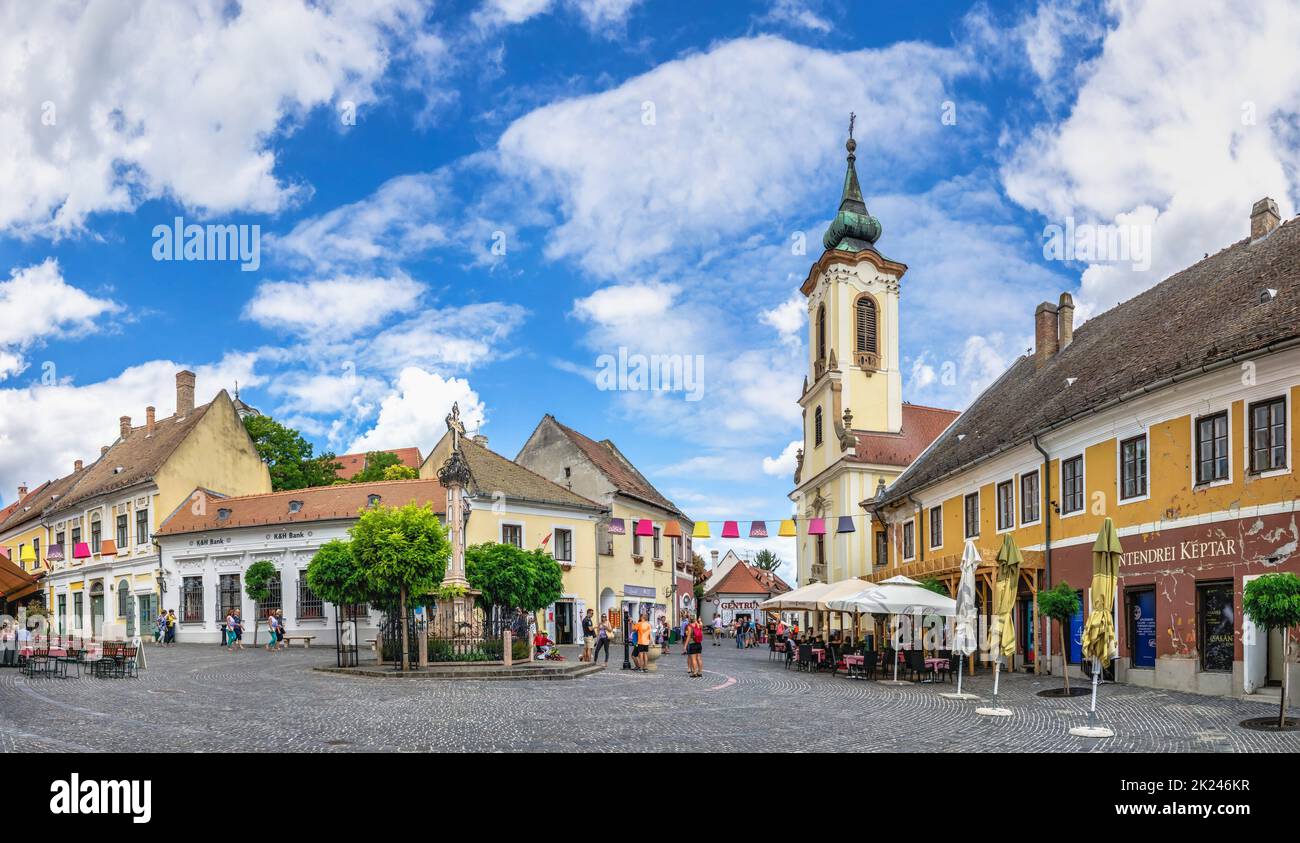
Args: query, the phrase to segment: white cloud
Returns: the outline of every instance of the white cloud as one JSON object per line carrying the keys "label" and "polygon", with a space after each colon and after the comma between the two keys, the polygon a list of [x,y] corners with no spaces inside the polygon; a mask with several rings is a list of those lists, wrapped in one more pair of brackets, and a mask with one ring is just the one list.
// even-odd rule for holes
{"label": "white cloud", "polygon": [[301,221],[288,234],[274,240],[272,245],[291,261],[302,262],[321,272],[343,267],[365,266],[373,263],[393,264],[449,242],[449,234],[439,217],[450,189],[442,173],[423,173],[396,177],[381,185],[372,195],[360,201],[343,205],[318,216]]}
{"label": "white cloud", "polygon": [[[473,16],[473,20],[481,28],[489,29],[506,25],[518,25],[557,8],[556,0],[486,0]],[[563,0],[557,6],[578,15],[590,31],[607,33],[623,25],[632,10],[642,0]]]}
{"label": "white cloud", "polygon": [[526,318],[527,310],[519,305],[494,302],[486,302],[455,307],[443,307],[427,310],[382,332],[367,343],[359,353],[359,361],[371,369],[394,372],[410,366],[429,368],[465,370],[509,357],[514,353],[508,340]]}
{"label": "white cloud", "polygon": [[828,20],[812,10],[807,0],[773,0],[767,12],[760,21],[784,25],[789,27],[808,30],[820,33],[829,33],[833,27]]}
{"label": "white cloud", "polygon": [[414,367],[402,371],[397,380],[396,389],[383,399],[375,426],[348,445],[348,452],[357,452],[416,446],[426,454],[446,431],[445,416],[450,412],[453,402],[458,402],[462,419],[469,430],[481,429],[485,416],[484,405],[467,380],[460,378],[449,378]]}
{"label": "white cloud", "polygon": [[298,335],[330,339],[343,339],[376,327],[395,314],[410,311],[417,303],[424,290],[424,286],[398,271],[392,277],[363,277],[341,276],[329,279],[305,281],[268,281],[261,284],[245,309],[244,316],[268,328],[284,330]]}
{"label": "white cloud", "polygon": [[50,258],[39,264],[12,269],[8,280],[0,281],[0,380],[24,370],[26,365],[23,353],[50,338],[97,332],[104,327],[97,321],[121,311],[121,307],[111,300],[97,298],[67,283],[57,260]]}
{"label": "white cloud", "polygon": [[[667,62],[606,92],[561,101],[536,110],[514,122],[498,142],[504,167],[559,203],[567,218],[549,234],[548,256],[574,257],[595,274],[617,275],[659,258],[659,268],[694,265],[700,249],[728,248],[762,221],[770,225],[773,209],[802,209],[815,194],[828,215],[833,208],[829,186],[843,174],[842,141],[848,109],[858,113],[859,159],[872,168],[907,172],[938,151],[939,112],[948,79],[966,67],[960,54],[910,42],[884,49],[841,53],[812,49],[768,36],[724,43],[707,52]],[[834,107],[827,107],[827,91],[836,92]]]}
{"label": "white cloud", "polygon": [[609,336],[613,344],[627,344],[642,336],[647,322],[658,322],[672,311],[674,303],[681,292],[680,285],[665,283],[633,283],[608,286],[574,302],[573,314],[593,326],[601,333]]}
{"label": "white cloud", "polygon": [[1070,216],[1077,222],[1115,224],[1129,215],[1150,219],[1151,269],[1141,272],[1124,265],[1094,263],[1083,273],[1079,304],[1093,313],[1135,295],[1166,276],[1248,234],[1248,214],[1254,201],[1267,194],[1276,199],[1285,218],[1294,212],[1300,166],[1300,63],[1287,60],[1300,40],[1300,17],[1293,2],[1203,7],[1167,0],[1144,3],[1115,1],[1109,5],[1114,24],[1106,34],[1099,55],[1081,69],[1082,80],[1068,117],[1040,128],[1019,145],[1001,172],[1008,196],[1059,226]]}
{"label": "white cloud", "polygon": [[765,474],[772,476],[784,478],[792,477],[797,465],[797,452],[802,446],[802,441],[793,439],[776,458],[764,457],[762,461],[762,469]]}
{"label": "white cloud", "polygon": [[800,346],[807,323],[807,299],[796,289],[788,299],[776,307],[762,312],[760,318],[762,322],[776,329],[782,342]]}
{"label": "white cloud", "polygon": [[146,199],[168,196],[202,213],[275,212],[291,202],[302,188],[277,176],[273,139],[287,133],[311,110],[350,101],[362,105],[376,99],[376,85],[401,47],[391,39],[418,38],[424,9],[420,0],[388,0],[358,4],[289,2],[233,4],[222,0],[144,0],[131,4],[21,3],[0,5],[0,31],[6,32],[8,48],[0,54],[0,125],[6,126],[6,142],[0,149],[0,229],[56,236],[81,229],[88,214],[130,210]]}
{"label": "white cloud", "polygon": [[6,499],[21,481],[30,486],[68,474],[78,458],[88,465],[99,457],[101,446],[111,444],[119,435],[119,416],[128,415],[141,424],[147,406],[156,406],[159,417],[171,416],[175,410],[175,372],[187,367],[196,371],[196,403],[205,403],[239,379],[241,386],[259,383],[248,355],[234,354],[213,363],[197,366],[165,360],[156,360],[129,367],[116,377],[82,385],[64,379],[48,385],[34,384],[18,388],[0,389],[0,497]]}

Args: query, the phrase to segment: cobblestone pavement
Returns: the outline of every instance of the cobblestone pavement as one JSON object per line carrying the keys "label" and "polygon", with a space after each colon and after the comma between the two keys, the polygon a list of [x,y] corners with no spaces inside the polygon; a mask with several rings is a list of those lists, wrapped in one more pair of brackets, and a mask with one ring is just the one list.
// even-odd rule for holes
{"label": "cobblestone pavement", "polygon": [[[679,652],[663,657],[647,675],[620,671],[621,652],[615,652],[607,671],[579,680],[511,682],[369,679],[321,673],[311,668],[333,663],[333,652],[324,649],[227,653],[216,646],[183,645],[167,650],[149,648],[149,667],[138,680],[25,678],[15,669],[0,670],[0,751],[48,752],[59,751],[508,751],[512,750],[805,751],[1300,751],[1300,734],[1277,736],[1240,729],[1238,720],[1275,713],[1275,708],[1257,703],[1114,685],[1101,687],[1099,717],[1117,736],[1102,741],[1069,736],[1068,728],[1085,723],[1088,698],[1044,699],[1033,694],[1060,681],[1021,675],[1003,677],[1000,702],[1016,712],[1006,719],[977,716],[974,703],[941,699],[950,684],[899,687],[786,670],[764,651],[705,646],[705,678],[690,679]],[[985,673],[965,681],[965,689],[988,698],[992,677]]]}

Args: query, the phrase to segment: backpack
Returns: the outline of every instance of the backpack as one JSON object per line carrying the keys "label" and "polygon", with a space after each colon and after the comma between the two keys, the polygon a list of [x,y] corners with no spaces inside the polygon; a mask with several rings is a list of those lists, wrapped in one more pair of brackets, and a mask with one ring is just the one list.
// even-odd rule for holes
{"label": "backpack", "polygon": [[692,631],[692,639],[694,643],[702,643],[703,637],[703,627],[696,625]]}

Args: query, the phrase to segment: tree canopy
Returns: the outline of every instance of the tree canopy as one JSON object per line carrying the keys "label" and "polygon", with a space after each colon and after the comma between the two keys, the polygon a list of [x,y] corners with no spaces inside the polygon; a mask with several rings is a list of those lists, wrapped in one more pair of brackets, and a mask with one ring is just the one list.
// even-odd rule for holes
{"label": "tree canopy", "polygon": [[307,569],[307,579],[310,589],[317,597],[338,605],[349,605],[371,602],[372,592],[368,583],[365,570],[358,563],[352,552],[350,542],[336,539],[322,545],[313,558]]}
{"label": "tree canopy", "polygon": [[264,560],[252,563],[244,573],[245,591],[249,598],[258,603],[263,603],[268,600],[271,595],[269,583],[278,578],[278,572],[273,563]]}
{"label": "tree canopy", "polygon": [[451,549],[445,530],[430,506],[411,503],[401,507],[377,506],[362,513],[358,521],[349,531],[352,555],[363,570],[371,590],[379,596],[395,596],[404,590],[408,593],[423,594],[435,588],[443,578]]}
{"label": "tree canopy", "polygon": [[1038,604],[1039,612],[1047,617],[1062,623],[1067,623],[1080,609],[1080,597],[1078,592],[1066,582],[1062,581],[1051,589],[1043,590],[1038,593]]}
{"label": "tree canopy", "polygon": [[1282,662],[1284,666],[1278,725],[1280,729],[1286,729],[1286,714],[1289,688],[1288,675],[1290,628],[1300,625],[1300,577],[1291,572],[1275,572],[1262,575],[1246,583],[1243,598],[1243,609],[1254,625],[1270,629],[1282,629]]}
{"label": "tree canopy", "polygon": [[518,608],[530,612],[538,611],[554,602],[563,594],[563,577],[561,568],[549,554],[540,549],[524,550],[511,544],[495,543],[483,543],[466,548],[466,576],[472,587],[480,591],[482,604]]}
{"label": "tree canopy", "polygon": [[[371,451],[366,454],[364,468],[348,481],[354,483],[373,482],[394,479],[414,479],[418,474],[408,466],[403,465],[395,454],[385,451]],[[409,476],[386,476],[389,468],[399,468],[405,471],[395,472],[395,475],[406,475],[409,471]]]}
{"label": "tree canopy", "polygon": [[779,557],[769,549],[762,549],[754,556],[753,565],[762,570],[770,572],[774,572],[781,566],[781,561]]}
{"label": "tree canopy", "polygon": [[313,446],[297,430],[281,424],[268,416],[252,415],[244,417],[243,422],[263,461],[267,464],[271,477],[273,491],[280,491],[334,484],[338,464],[332,451],[315,456]]}

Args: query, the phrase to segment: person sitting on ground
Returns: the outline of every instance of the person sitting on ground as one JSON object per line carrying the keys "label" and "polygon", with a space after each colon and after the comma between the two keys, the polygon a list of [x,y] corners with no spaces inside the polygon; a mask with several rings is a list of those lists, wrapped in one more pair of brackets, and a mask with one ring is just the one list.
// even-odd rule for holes
{"label": "person sitting on ground", "polygon": [[537,633],[534,637],[533,642],[537,659],[543,659],[550,653],[553,643],[549,638],[544,630],[539,628]]}

